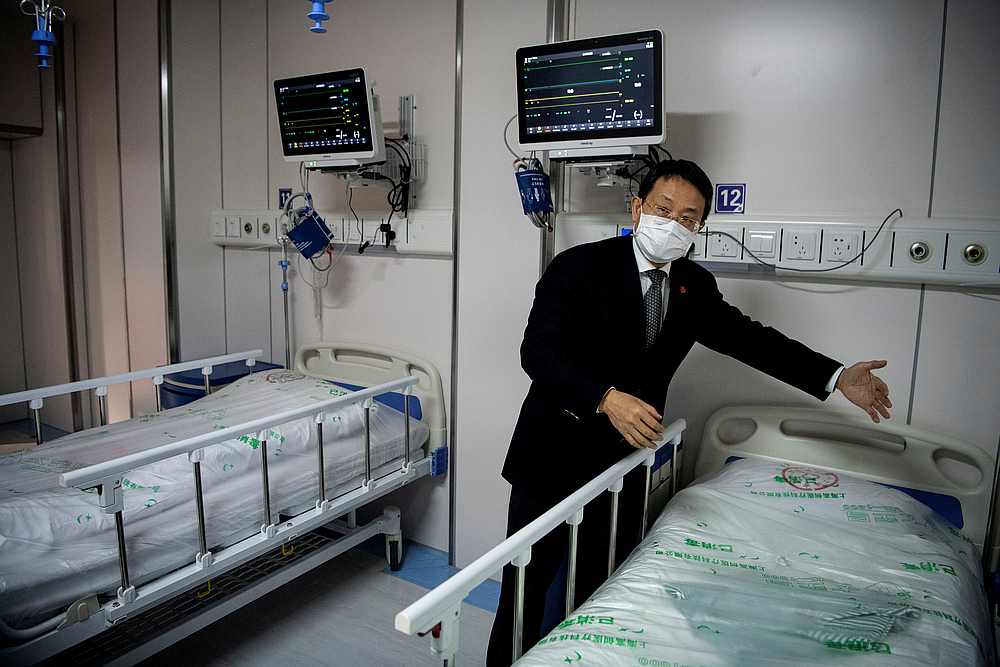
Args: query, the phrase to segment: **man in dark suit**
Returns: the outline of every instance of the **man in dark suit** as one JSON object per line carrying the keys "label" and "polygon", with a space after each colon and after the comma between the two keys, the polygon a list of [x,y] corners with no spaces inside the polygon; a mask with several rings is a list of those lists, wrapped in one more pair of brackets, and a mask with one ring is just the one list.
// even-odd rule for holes
{"label": "man in dark suit", "polygon": [[[532,382],[518,419],[502,472],[512,487],[506,534],[511,535],[637,447],[652,447],[663,431],[661,414],[670,380],[695,342],[730,356],[824,401],[836,389],[878,422],[891,408],[887,385],[870,371],[886,366],[886,361],[861,362],[847,367],[751,319],[724,301],[712,273],[685,257],[708,216],[713,189],[708,176],[692,161],[668,160],[650,169],[632,203],[633,235],[573,247],[556,256],[539,281],[521,349],[522,365]],[[542,626],[545,600],[567,553],[568,528],[564,524],[534,545],[525,574],[523,647],[526,651],[550,628]],[[606,579],[610,505],[607,493],[587,506],[579,534],[576,600],[585,600]],[[627,477],[620,498],[617,543],[618,562],[637,545],[645,478],[641,467]],[[511,662],[514,597],[513,568],[504,569],[500,604],[492,632],[487,661],[489,665],[507,665]]]}

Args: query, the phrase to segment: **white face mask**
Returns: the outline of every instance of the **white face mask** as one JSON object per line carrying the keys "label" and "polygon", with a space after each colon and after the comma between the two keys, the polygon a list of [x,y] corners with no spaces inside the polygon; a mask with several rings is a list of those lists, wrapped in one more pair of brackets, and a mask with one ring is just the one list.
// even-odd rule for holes
{"label": "white face mask", "polygon": [[696,238],[695,234],[674,220],[644,213],[641,213],[639,223],[634,234],[636,242],[641,252],[652,264],[666,264],[686,255]]}

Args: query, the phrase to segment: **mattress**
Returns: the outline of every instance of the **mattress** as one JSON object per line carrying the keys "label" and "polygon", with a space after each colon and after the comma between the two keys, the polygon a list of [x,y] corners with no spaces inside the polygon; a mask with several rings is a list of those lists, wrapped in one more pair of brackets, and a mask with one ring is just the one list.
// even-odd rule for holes
{"label": "mattress", "polygon": [[[292,408],[350,393],[336,384],[288,371],[253,374],[189,405],[66,436],[27,453],[0,456],[0,618],[17,627],[64,609],[73,601],[92,594],[114,591],[120,586],[114,516],[98,511],[96,493],[58,487],[59,474],[82,466]],[[193,561],[197,550],[197,518],[192,467],[185,454],[134,470],[123,481],[125,502],[124,523],[131,581],[138,584]],[[210,550],[226,546],[257,532],[264,521],[258,436],[254,434],[206,447],[202,464],[207,539]],[[309,416],[274,428],[268,434],[268,466],[272,514],[299,511],[318,499],[317,446],[314,419]],[[324,425],[325,476],[328,499],[359,486],[364,472],[364,411],[360,403],[326,413]],[[371,464],[376,477],[399,467],[404,447],[404,417],[399,411],[376,402],[371,415]],[[426,443],[430,429],[416,418],[411,423],[411,448],[414,453]]]}
{"label": "mattress", "polygon": [[631,556],[594,595],[521,658],[517,665],[624,665],[712,667],[726,665],[992,665],[992,641],[977,549],[962,533],[921,503],[898,490],[808,467],[738,460],[712,477],[678,493]]}

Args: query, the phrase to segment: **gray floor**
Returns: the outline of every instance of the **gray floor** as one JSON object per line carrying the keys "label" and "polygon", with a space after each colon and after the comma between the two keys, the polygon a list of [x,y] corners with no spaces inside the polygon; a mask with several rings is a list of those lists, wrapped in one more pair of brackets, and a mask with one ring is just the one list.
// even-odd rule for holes
{"label": "gray floor", "polygon": [[[393,620],[396,613],[426,593],[426,589],[385,573],[385,560],[355,548],[142,663],[146,667],[154,665],[210,665],[214,666],[279,665],[286,667],[302,665],[355,665],[441,665],[431,652],[429,639],[405,636],[394,629]],[[482,665],[493,615],[471,605],[463,605],[460,665]]]}

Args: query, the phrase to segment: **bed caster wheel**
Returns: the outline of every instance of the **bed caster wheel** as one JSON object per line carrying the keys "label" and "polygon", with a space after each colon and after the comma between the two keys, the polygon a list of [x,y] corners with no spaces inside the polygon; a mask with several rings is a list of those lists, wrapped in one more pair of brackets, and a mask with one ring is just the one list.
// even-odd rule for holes
{"label": "bed caster wheel", "polygon": [[386,557],[390,571],[397,572],[401,569],[402,555],[402,541],[401,536],[392,536],[386,535]]}

